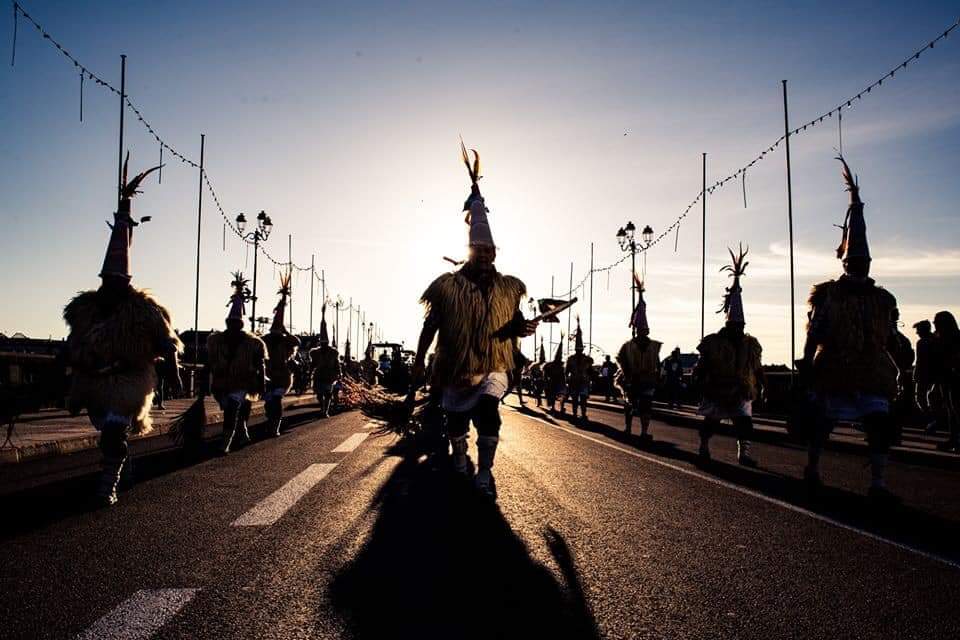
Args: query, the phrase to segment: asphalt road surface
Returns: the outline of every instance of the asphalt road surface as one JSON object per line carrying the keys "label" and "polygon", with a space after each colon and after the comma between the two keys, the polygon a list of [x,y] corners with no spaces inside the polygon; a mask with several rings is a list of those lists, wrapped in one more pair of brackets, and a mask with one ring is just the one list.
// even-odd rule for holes
{"label": "asphalt road surface", "polygon": [[884,513],[870,507],[864,496],[868,472],[861,457],[828,452],[823,473],[832,490],[813,501],[801,484],[802,450],[760,443],[754,451],[762,467],[752,471],[734,465],[734,441],[722,435],[713,439],[716,464],[702,470],[695,465],[696,433],[688,428],[654,423],[655,444],[643,447],[623,436],[621,415],[596,409],[583,427],[542,413],[507,408],[495,469],[500,500],[491,504],[449,472],[404,455],[393,436],[378,436],[367,419],[355,412],[323,420],[309,409],[292,412],[294,428],[277,440],[258,440],[227,457],[186,460],[176,455],[136,462],[134,483],[111,510],[88,509],[86,480],[6,499],[0,543],[0,638],[945,638],[958,636],[960,580],[960,473],[893,463],[890,486],[905,495],[905,505]]}

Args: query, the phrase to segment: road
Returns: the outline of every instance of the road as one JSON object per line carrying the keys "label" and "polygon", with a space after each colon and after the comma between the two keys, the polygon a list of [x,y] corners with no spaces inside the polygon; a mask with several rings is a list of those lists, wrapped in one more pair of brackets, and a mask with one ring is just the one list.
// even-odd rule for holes
{"label": "road", "polygon": [[824,478],[834,487],[825,497],[811,502],[799,481],[803,452],[789,447],[759,444],[760,470],[736,467],[732,439],[715,437],[715,466],[701,470],[692,462],[697,440],[693,430],[655,422],[654,433],[661,441],[644,449],[622,435],[621,415],[595,410],[585,428],[535,412],[505,408],[501,447],[497,454],[498,504],[485,501],[454,476],[405,457],[392,436],[377,436],[368,420],[355,411],[321,421],[310,408],[292,412],[293,429],[277,440],[259,440],[227,457],[185,462],[175,456],[137,463],[135,484],[112,510],[88,510],[82,497],[88,488],[83,481],[5,500],[0,559],[0,636],[7,638],[876,638],[953,638],[960,627],[960,546],[957,472],[892,464],[890,483],[907,498],[903,506],[887,514],[870,509],[863,496],[868,473],[857,456],[830,452],[824,462]]}

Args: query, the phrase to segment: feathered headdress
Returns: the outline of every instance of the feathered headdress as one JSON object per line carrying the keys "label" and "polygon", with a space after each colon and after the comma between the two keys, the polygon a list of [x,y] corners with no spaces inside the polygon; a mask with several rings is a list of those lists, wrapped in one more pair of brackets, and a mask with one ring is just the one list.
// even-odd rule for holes
{"label": "feathered headdress", "polygon": [[728,323],[745,323],[742,295],[742,290],[739,279],[744,275],[748,263],[745,259],[749,249],[744,249],[741,242],[738,255],[728,248],[731,259],[731,264],[721,267],[720,272],[727,272],[733,279],[732,285],[726,289],[723,305],[720,312],[724,312]]}
{"label": "feathered headdress", "polygon": [[243,321],[245,317],[245,302],[251,298],[250,290],[248,286],[249,280],[245,278],[241,272],[237,271],[232,274],[233,278],[231,285],[233,289],[228,305],[230,308],[226,321],[237,320]]}
{"label": "feathered headdress", "polygon": [[539,352],[539,364],[544,365],[546,362],[546,357],[544,345],[542,337]]}
{"label": "feathered headdress", "polygon": [[481,177],[479,155],[476,150],[471,149],[474,159],[472,164],[466,147],[461,138],[461,148],[462,158],[471,180],[471,192],[464,204],[463,210],[467,212],[465,221],[469,226],[469,246],[484,246],[495,247],[484,200],[479,190],[478,181]]}
{"label": "feathered headdress", "polygon": [[582,353],[584,350],[583,333],[581,328],[580,319],[579,315],[577,315],[577,325],[575,335],[575,351],[578,353]]}
{"label": "feathered headdress", "polygon": [[836,157],[842,164],[842,176],[847,190],[850,194],[850,200],[843,225],[841,226],[842,234],[841,242],[837,249],[837,257],[843,260],[854,257],[871,259],[866,233],[866,227],[863,212],[863,203],[860,198],[858,184],[849,167],[842,156]]}
{"label": "feathered headdress", "polygon": [[560,338],[554,358],[554,362],[562,364],[563,360],[563,353],[564,335],[561,331]]}
{"label": "feathered headdress", "polygon": [[110,225],[111,233],[101,271],[99,276],[117,276],[129,279],[132,277],[130,266],[130,256],[133,228],[144,222],[150,221],[150,217],[146,216],[137,221],[130,216],[131,206],[131,200],[136,194],[141,193],[138,189],[145,178],[162,165],[151,168],[137,175],[131,181],[127,179],[128,173],[129,151],[123,164],[122,177],[121,196],[119,209],[114,215],[114,223]]}
{"label": "feathered headdress", "polygon": [[291,292],[291,278],[292,274],[290,270],[285,273],[281,273],[280,278],[280,287],[277,293],[281,296],[274,310],[274,316],[272,325],[270,331],[273,332],[282,333],[286,331],[284,320],[285,309],[287,304],[287,300]]}
{"label": "feathered headdress", "polygon": [[646,309],[646,304],[643,295],[645,291],[644,283],[635,272],[633,275],[635,287],[638,293],[638,302],[632,313],[630,322],[628,326],[638,331],[649,330]]}

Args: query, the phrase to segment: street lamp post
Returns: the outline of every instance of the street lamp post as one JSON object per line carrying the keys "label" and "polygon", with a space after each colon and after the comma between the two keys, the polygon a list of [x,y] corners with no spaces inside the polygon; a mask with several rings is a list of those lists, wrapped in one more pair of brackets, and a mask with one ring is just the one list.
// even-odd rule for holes
{"label": "street lamp post", "polygon": [[252,333],[256,331],[256,324],[257,318],[256,313],[258,264],[259,242],[267,240],[272,230],[272,219],[262,210],[256,217],[257,223],[256,228],[251,232],[244,234],[247,222],[245,215],[241,212],[236,218],[236,225],[238,231],[246,242],[252,241],[255,247],[254,258],[253,287],[252,294],[252,306],[250,320]]}
{"label": "street lamp post", "polygon": [[[621,250],[625,252],[629,251],[631,254],[631,312],[636,306],[636,297],[637,293],[634,275],[636,270],[635,260],[637,248],[635,240],[635,226],[632,221],[628,221],[627,225],[619,229],[616,235]],[[632,333],[636,333],[635,327]]]}
{"label": "street lamp post", "polygon": [[652,227],[647,224],[642,231],[642,239],[644,244],[643,261],[643,279],[646,280],[647,258],[648,250],[652,242],[654,234]]}

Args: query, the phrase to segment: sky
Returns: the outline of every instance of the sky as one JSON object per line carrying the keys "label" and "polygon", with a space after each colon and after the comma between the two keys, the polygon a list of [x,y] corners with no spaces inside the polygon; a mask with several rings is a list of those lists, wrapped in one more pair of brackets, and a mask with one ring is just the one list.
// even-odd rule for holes
{"label": "sky", "polygon": [[[442,258],[464,256],[467,232],[460,209],[470,185],[459,155],[459,136],[479,152],[500,270],[522,278],[534,298],[565,292],[589,270],[591,243],[598,269],[623,257],[614,235],[628,220],[661,232],[677,218],[700,190],[702,153],[707,153],[707,183],[734,172],[783,135],[782,79],[788,79],[791,124],[803,123],[854,95],[960,18],[954,2],[549,2],[271,2],[34,2],[23,7],[87,67],[118,86],[120,53],[127,54],[127,92],[163,139],[190,159],[199,160],[200,133],[206,134],[205,167],[228,217],[266,210],[275,224],[265,249],[285,261],[290,237],[294,262],[324,270],[328,294],[350,300],[391,339],[414,346],[422,317],[418,296],[449,265]],[[116,201],[119,98],[88,81],[84,90],[84,122],[80,122],[77,70],[21,19],[14,66],[0,69],[0,207],[1,333],[63,337],[62,306],[78,291],[96,287]],[[843,152],[859,177],[877,281],[897,295],[905,329],[941,309],[960,310],[960,232],[955,221],[960,193],[960,29],[843,114]],[[743,283],[748,330],[763,343],[765,363],[786,363],[790,353],[790,302],[785,158],[782,145],[747,173],[745,186],[736,180],[706,198],[706,330],[719,329],[727,246],[748,245],[750,265]],[[198,171],[172,159],[134,202],[134,214],[153,218],[135,231],[133,284],[150,289],[172,312],[178,329],[193,327]],[[798,352],[810,285],[841,273],[834,253],[847,201],[835,159],[838,135],[835,119],[791,138]],[[678,229],[646,254],[646,296],[653,338],[691,352],[700,338],[701,211],[699,203]],[[199,327],[222,327],[232,270],[253,271],[251,252],[235,236],[224,239],[222,217],[207,193],[203,194]],[[629,334],[630,260],[593,277],[592,338],[600,353],[614,353]],[[133,170],[158,161],[159,146],[128,111],[125,136]],[[294,278],[293,321],[296,332],[310,328],[309,276]],[[274,307],[277,271],[261,258],[258,315]],[[590,335],[589,279],[575,308]],[[0,50],[10,52],[13,21],[9,10],[0,26]],[[319,326],[320,292],[317,282],[313,328]]]}

